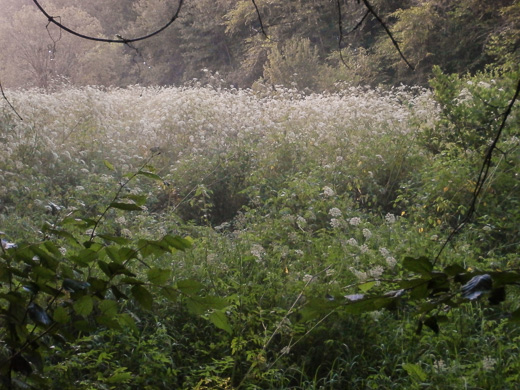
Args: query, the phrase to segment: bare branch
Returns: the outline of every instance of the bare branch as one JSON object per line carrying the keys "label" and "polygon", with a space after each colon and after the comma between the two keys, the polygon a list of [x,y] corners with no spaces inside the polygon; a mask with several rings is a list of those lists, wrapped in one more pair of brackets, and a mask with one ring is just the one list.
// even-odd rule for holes
{"label": "bare branch", "polygon": [[476,209],[476,203],[481,192],[488,177],[491,166],[494,149],[498,150],[497,145],[504,129],[508,118],[511,113],[512,109],[520,94],[520,78],[519,80],[514,95],[509,104],[506,110],[503,114],[503,118],[493,141],[489,147],[484,158],[473,193],[469,209],[461,222],[452,231],[445,241],[437,254],[433,263],[435,265],[447,245],[457,233],[461,231],[464,226],[472,217]]}
{"label": "bare branch", "polygon": [[398,43],[391,32],[386,24],[377,13],[372,6],[368,0],[362,0],[368,11],[370,13],[374,16],[379,23],[384,29],[387,35],[388,35],[399,54],[403,60],[411,70],[415,70],[415,69],[406,58],[402,52]]}
{"label": "bare branch", "polygon": [[268,39],[270,39],[269,38],[265,30],[260,12],[255,0],[251,0],[255,8],[260,25],[262,34]]}
{"label": "bare branch", "polygon": [[19,113],[18,113],[14,107],[10,102],[4,92],[1,81],[0,82],[0,90],[3,97],[9,106],[22,122],[23,120],[23,119]]}
{"label": "bare branch", "polygon": [[64,25],[56,20],[56,18],[48,14],[43,7],[39,4],[38,0],[32,0],[39,9],[47,18],[49,22],[54,24],[65,31],[71,34],[79,37],[84,39],[96,41],[100,42],[113,43],[118,43],[127,44],[147,39],[156,35],[163,31],[171,25],[178,17],[184,0],[180,0],[176,11],[169,21],[165,25],[149,34],[140,37],[127,39],[120,36],[116,39],[111,39],[94,37],[83,34],[69,28]]}

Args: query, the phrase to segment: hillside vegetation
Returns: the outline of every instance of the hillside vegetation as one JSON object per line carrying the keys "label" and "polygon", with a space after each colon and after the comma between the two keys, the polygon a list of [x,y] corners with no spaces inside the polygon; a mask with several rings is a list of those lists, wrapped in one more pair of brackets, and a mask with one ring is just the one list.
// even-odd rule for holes
{"label": "hillside vegetation", "polygon": [[[284,388],[300,389],[517,388],[519,381],[518,339],[519,225],[518,106],[514,106],[506,124],[474,217],[456,235],[437,259],[441,246],[469,209],[482,158],[499,127],[515,89],[515,74],[495,71],[471,76],[446,75],[437,70],[431,90],[403,87],[384,90],[347,86],[334,93],[304,94],[295,89],[267,87],[260,83],[250,90],[197,85],[182,87],[66,88],[50,93],[40,90],[10,91],[9,97],[23,121],[2,101],[0,172],[0,226],[3,236],[0,308],[2,316],[0,373],[6,388],[96,389],[125,388],[145,389]],[[490,299],[461,293],[461,287],[480,274],[491,275],[494,284]]]}

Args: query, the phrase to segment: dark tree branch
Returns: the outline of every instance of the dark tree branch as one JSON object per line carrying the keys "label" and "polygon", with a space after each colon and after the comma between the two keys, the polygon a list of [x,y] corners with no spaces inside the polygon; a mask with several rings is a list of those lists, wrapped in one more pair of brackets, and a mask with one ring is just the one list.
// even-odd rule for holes
{"label": "dark tree branch", "polygon": [[0,82],[0,90],[2,95],[4,99],[7,103],[9,106],[18,117],[22,122],[23,120],[23,119],[19,113],[18,113],[14,107],[10,102],[4,92],[1,81]]}
{"label": "dark tree branch", "polygon": [[55,20],[56,18],[48,14],[43,7],[39,4],[37,0],[32,0],[39,9],[47,18],[49,22],[54,24],[65,31],[71,34],[84,39],[96,41],[100,42],[113,43],[118,43],[127,44],[147,39],[152,37],[158,34],[163,31],[167,28],[177,19],[181,9],[184,0],[180,0],[176,11],[169,21],[165,25],[149,34],[140,37],[127,39],[119,36],[119,39],[113,39],[101,38],[85,35],[65,26],[61,23]]}
{"label": "dark tree branch", "polygon": [[503,115],[503,117],[494,139],[492,143],[489,147],[484,158],[473,193],[470,206],[463,219],[453,230],[445,241],[437,254],[433,263],[435,265],[447,245],[472,217],[476,209],[476,205],[478,198],[482,191],[484,184],[488,177],[492,162],[493,152],[498,149],[497,145],[504,129],[508,118],[510,115],[513,107],[520,94],[520,80],[519,80],[513,97]]}
{"label": "dark tree branch", "polygon": [[255,8],[262,33],[268,40],[269,38],[265,30],[260,12],[255,0],[251,0]]}
{"label": "dark tree branch", "polygon": [[368,12],[372,14],[379,23],[384,29],[387,35],[388,35],[399,54],[403,60],[411,70],[415,70],[415,69],[406,58],[402,52],[398,43],[391,32],[386,24],[377,13],[372,6],[368,0],[362,0],[368,11]]}

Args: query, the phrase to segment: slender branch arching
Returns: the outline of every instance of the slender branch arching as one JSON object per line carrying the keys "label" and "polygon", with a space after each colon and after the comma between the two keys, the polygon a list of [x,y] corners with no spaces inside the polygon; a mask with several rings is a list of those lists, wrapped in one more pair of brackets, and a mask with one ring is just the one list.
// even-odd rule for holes
{"label": "slender branch arching", "polygon": [[76,31],[68,27],[57,21],[56,22],[56,17],[49,15],[43,7],[39,4],[38,0],[32,0],[39,9],[47,18],[49,22],[54,24],[65,31],[71,34],[84,39],[108,43],[119,43],[126,44],[130,43],[144,40],[152,37],[158,34],[163,31],[171,25],[178,17],[184,0],[180,0],[177,8],[175,12],[169,21],[165,25],[149,34],[140,37],[127,39],[120,36],[116,39],[112,39],[95,37],[86,35]]}

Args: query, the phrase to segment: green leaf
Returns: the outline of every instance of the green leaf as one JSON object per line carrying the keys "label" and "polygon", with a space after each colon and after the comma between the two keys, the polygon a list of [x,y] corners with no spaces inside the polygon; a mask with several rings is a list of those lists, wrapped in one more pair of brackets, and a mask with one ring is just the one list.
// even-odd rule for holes
{"label": "green leaf", "polygon": [[115,242],[116,243],[120,245],[127,245],[132,241],[124,237],[116,236],[105,234],[97,234],[97,237],[99,237],[107,241]]}
{"label": "green leaf", "polygon": [[435,334],[438,334],[439,332],[439,326],[437,320],[438,319],[434,316],[430,317],[429,317],[424,321],[424,325],[428,326],[431,330],[433,330]]}
{"label": "green leaf", "polygon": [[414,381],[423,382],[427,381],[427,375],[422,369],[419,365],[411,363],[404,363],[402,366],[407,372]]}
{"label": "green leaf", "polygon": [[130,194],[129,194],[124,196],[125,199],[130,199],[135,202],[138,206],[141,206],[145,204],[147,200],[147,196],[146,195]]}
{"label": "green leaf", "polygon": [[216,310],[211,313],[208,318],[216,327],[225,331],[229,334],[231,335],[232,333],[232,329],[226,316],[225,313],[219,310]]}
{"label": "green leaf", "polygon": [[365,299],[361,300],[352,302],[345,306],[345,312],[353,314],[360,314],[378,310],[389,307],[393,302],[394,303],[396,298],[390,297],[372,297]]}
{"label": "green leaf", "polygon": [[73,307],[76,313],[81,316],[86,316],[90,314],[92,312],[93,308],[93,300],[91,296],[85,295],[78,299],[73,305]]}
{"label": "green leaf", "polygon": [[144,287],[140,285],[136,285],[131,288],[131,292],[135,299],[139,304],[142,307],[147,310],[152,310],[153,298],[150,292]]}
{"label": "green leaf", "polygon": [[106,317],[113,317],[117,314],[118,308],[117,302],[113,301],[114,300],[105,299],[99,303],[98,307],[101,312],[101,316],[102,315]]}
{"label": "green leaf", "polygon": [[134,334],[138,334],[139,332],[135,321],[130,314],[126,313],[122,313],[117,318],[119,322],[122,327],[130,328],[131,330]]}
{"label": "green leaf", "polygon": [[110,202],[110,207],[127,211],[142,211],[142,208],[134,203],[126,203],[116,202],[112,202],[111,204]]}
{"label": "green leaf", "polygon": [[146,171],[138,171],[137,173],[138,175],[142,175],[154,180],[161,181],[162,183],[162,178],[156,174]]}
{"label": "green leaf", "polygon": [[159,285],[166,283],[170,278],[171,272],[171,270],[165,269],[155,268],[153,268],[147,271],[147,275],[148,279],[152,284]]}
{"label": "green leaf", "polygon": [[195,294],[201,290],[203,286],[201,283],[195,280],[191,279],[185,279],[187,280],[182,280],[177,282],[177,289],[179,290],[183,293],[189,295]]}
{"label": "green leaf", "polygon": [[115,171],[115,167],[110,162],[106,160],[103,160],[104,165],[110,170],[113,171]]}
{"label": "green leaf", "polygon": [[160,291],[163,296],[170,301],[174,302],[177,300],[178,296],[178,291],[174,288],[170,286],[162,287]]}
{"label": "green leaf", "polygon": [[520,308],[511,313],[510,321],[515,322],[520,322]]}
{"label": "green leaf", "polygon": [[358,286],[358,288],[362,291],[366,293],[368,291],[375,285],[377,284],[375,283],[377,282],[374,281],[370,282],[364,283]]}
{"label": "green leaf", "polygon": [[70,316],[68,312],[64,307],[60,306],[59,306],[54,310],[53,317],[54,321],[58,323],[63,324],[68,323],[70,320]]}
{"label": "green leaf", "polygon": [[427,257],[411,258],[413,257],[406,257],[403,261],[403,267],[408,270],[412,272],[418,273],[426,276],[430,275],[430,274],[433,269],[433,265]]}

